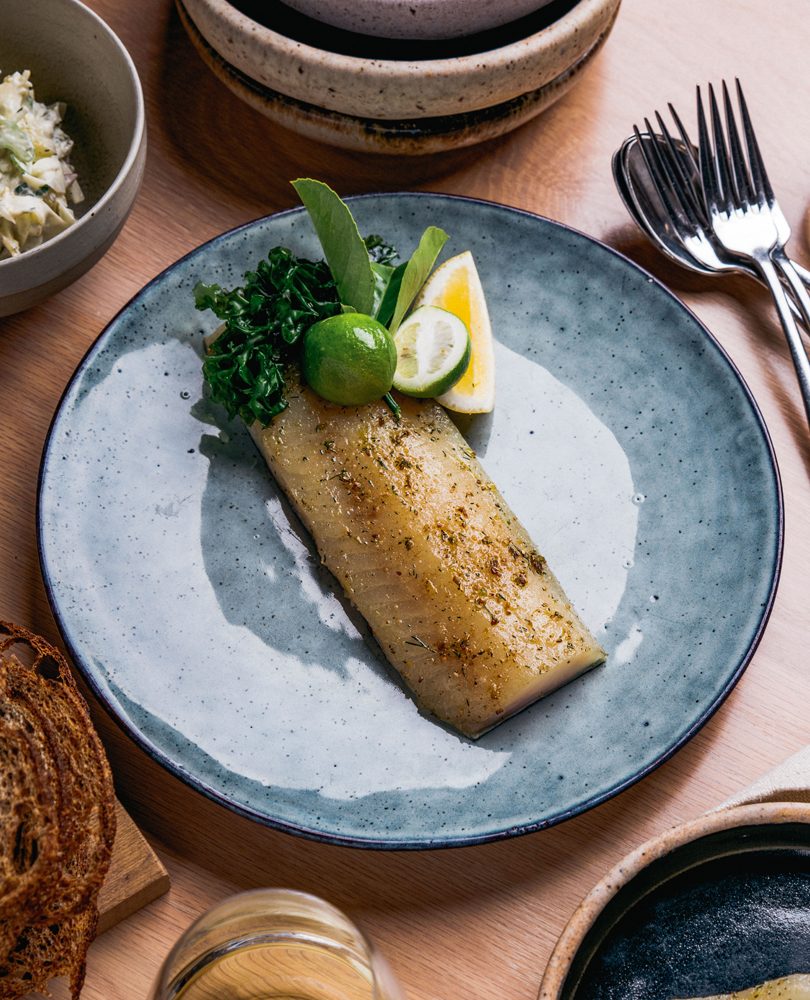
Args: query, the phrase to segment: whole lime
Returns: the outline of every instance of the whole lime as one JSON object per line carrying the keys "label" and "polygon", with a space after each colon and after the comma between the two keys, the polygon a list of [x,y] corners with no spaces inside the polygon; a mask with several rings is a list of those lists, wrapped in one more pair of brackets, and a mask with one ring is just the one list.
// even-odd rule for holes
{"label": "whole lime", "polygon": [[370,316],[358,313],[342,313],[317,322],[308,329],[304,337],[302,356],[302,373],[305,381],[317,393],[328,401],[342,405],[362,405],[379,399],[391,389],[397,362],[397,352],[392,336],[382,324]]}

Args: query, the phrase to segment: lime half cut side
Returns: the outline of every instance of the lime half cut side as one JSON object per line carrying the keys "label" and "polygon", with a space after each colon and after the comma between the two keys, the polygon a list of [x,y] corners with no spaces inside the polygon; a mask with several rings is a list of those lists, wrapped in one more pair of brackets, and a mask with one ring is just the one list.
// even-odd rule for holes
{"label": "lime half cut side", "polygon": [[448,391],[464,374],[470,361],[471,339],[466,324],[455,314],[435,306],[425,306],[415,310],[397,329],[394,339],[397,352],[397,365],[393,384],[395,389],[407,395],[420,398],[436,397]]}

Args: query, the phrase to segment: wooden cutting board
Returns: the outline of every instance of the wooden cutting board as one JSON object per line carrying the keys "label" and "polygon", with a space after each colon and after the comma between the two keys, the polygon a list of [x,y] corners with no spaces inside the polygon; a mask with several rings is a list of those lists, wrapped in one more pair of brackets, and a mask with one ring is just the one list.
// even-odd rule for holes
{"label": "wooden cutting board", "polygon": [[117,802],[117,828],[110,867],[99,896],[99,934],[123,920],[166,892],[171,884],[167,871],[138,828],[121,805]]}

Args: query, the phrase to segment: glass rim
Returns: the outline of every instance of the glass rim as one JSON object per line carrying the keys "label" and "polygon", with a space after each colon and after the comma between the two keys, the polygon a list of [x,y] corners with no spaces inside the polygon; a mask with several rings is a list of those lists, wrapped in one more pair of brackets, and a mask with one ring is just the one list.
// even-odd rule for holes
{"label": "glass rim", "polygon": [[[368,963],[368,968],[371,978],[370,984],[374,1000],[380,995],[380,981],[376,964],[382,960],[369,938],[345,912],[330,902],[314,894],[301,890],[278,887],[259,887],[239,891],[225,897],[204,910],[182,931],[162,961],[156,976],[150,1000],[170,1000],[172,995],[169,991],[170,983],[196,960],[192,957],[182,963],[180,968],[173,972],[176,960],[194,939],[195,933],[205,929],[207,925],[216,926],[216,917],[241,903],[249,905],[251,901],[265,901],[279,903],[290,900],[307,905],[324,914],[325,920],[333,914],[356,939],[356,944]],[[281,941],[287,936],[303,938],[307,935],[293,929],[288,931],[281,930],[272,933]],[[316,941],[315,937],[310,935],[309,940]],[[323,941],[323,946],[327,946],[329,942]]]}

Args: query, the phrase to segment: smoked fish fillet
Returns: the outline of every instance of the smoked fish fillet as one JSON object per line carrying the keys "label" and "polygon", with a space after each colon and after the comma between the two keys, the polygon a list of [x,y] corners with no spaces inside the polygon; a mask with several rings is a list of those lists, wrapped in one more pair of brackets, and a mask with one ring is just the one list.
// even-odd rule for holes
{"label": "smoked fish fillet", "polygon": [[291,365],[287,372],[289,406],[265,428],[255,423],[250,431],[275,478],[313,538],[322,559],[367,622],[385,655],[407,683],[420,707],[473,739],[606,658],[605,654],[574,611],[561,586],[445,411],[433,401],[398,397],[403,413],[397,424],[384,402],[346,408],[328,403],[297,382]]}

